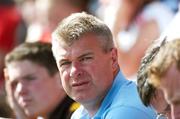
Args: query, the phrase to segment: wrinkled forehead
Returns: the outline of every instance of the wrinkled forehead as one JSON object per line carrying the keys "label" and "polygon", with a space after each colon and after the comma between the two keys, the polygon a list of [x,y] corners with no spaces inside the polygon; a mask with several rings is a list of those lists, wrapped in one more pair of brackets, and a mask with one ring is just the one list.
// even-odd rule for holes
{"label": "wrinkled forehead", "polygon": [[56,62],[58,59],[58,62],[60,58],[66,58],[64,57],[68,58],[67,57],[70,59],[73,59],[78,57],[84,54],[90,53],[90,52],[94,54],[96,51],[96,53],[99,52],[103,52],[102,44],[100,43],[99,38],[98,36],[92,34],[88,34],[81,37],[81,38],[73,42],[74,43],[70,45],[62,43],[63,42],[58,41],[58,39],[54,39],[52,47],[53,53],[56,59]]}
{"label": "wrinkled forehead", "polygon": [[[69,39],[64,39],[60,36],[56,35],[58,34],[53,34],[52,37],[52,50],[54,55],[61,50],[68,50],[68,47],[69,49],[72,45],[77,44],[81,44],[85,43],[86,44],[87,42],[91,43],[95,41],[96,42],[101,45],[102,44],[100,39],[104,39],[96,34],[89,32],[87,33],[81,34],[82,35],[77,38],[78,39],[73,39],[67,40]],[[82,45],[81,47],[83,47]]]}

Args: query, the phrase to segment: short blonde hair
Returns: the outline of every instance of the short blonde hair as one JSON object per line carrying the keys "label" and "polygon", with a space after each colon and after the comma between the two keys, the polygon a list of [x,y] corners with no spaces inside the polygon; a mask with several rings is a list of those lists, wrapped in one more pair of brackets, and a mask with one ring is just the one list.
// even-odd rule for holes
{"label": "short blonde hair", "polygon": [[74,42],[78,40],[84,35],[88,33],[92,33],[102,38],[99,38],[103,51],[107,52],[108,51],[114,47],[114,45],[111,31],[110,30],[107,25],[97,18],[94,16],[83,12],[81,13],[74,13],[60,22],[59,24],[52,34],[52,43],[53,45],[53,41],[64,43],[64,44],[69,46],[73,44]]}
{"label": "short blonde hair", "polygon": [[172,66],[174,64],[176,65],[178,70],[180,71],[180,39],[175,39],[175,40],[167,42],[163,47],[162,45],[162,47],[157,55],[150,66],[149,65],[149,70],[148,74],[150,79],[149,82],[153,84],[153,85],[157,87],[158,86],[160,85],[161,79],[165,73],[166,73],[170,66]]}

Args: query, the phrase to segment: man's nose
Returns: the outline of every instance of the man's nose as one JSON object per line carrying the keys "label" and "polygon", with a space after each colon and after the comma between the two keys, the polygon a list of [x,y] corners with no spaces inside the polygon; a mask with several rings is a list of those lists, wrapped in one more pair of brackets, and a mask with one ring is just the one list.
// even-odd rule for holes
{"label": "man's nose", "polygon": [[70,77],[75,79],[79,78],[82,74],[82,68],[80,63],[78,62],[73,62],[71,66],[70,73]]}
{"label": "man's nose", "polygon": [[26,93],[27,91],[27,87],[24,82],[19,82],[17,85],[16,89],[19,94],[21,95]]}

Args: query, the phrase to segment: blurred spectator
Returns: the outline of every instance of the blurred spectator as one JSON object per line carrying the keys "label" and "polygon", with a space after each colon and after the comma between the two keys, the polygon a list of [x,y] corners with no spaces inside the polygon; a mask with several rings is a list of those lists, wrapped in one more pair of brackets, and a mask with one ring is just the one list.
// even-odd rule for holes
{"label": "blurred spectator", "polygon": [[89,9],[88,11],[92,14],[98,17],[102,20],[111,28],[112,28],[116,15],[116,11],[117,11],[121,3],[120,0],[90,0],[88,8]]}
{"label": "blurred spectator", "polygon": [[63,89],[61,85],[59,74],[54,57],[51,50],[51,43],[41,43],[35,42],[37,43],[24,43],[20,45],[6,55],[5,61],[6,67],[5,71],[6,85],[7,98],[9,103],[11,107],[15,112],[16,118],[21,119],[36,119],[37,117],[41,117],[45,119],[70,119],[71,113],[78,107],[73,107],[78,104],[71,99],[67,96]]}
{"label": "blurred spectator", "polygon": [[0,0],[0,116],[3,117],[12,117],[13,115],[12,111],[7,104],[5,99],[4,86],[3,72],[4,64],[4,58],[6,54],[7,53],[16,45],[25,40],[25,33],[20,32],[23,31],[24,31],[25,27],[20,13],[16,6],[15,2],[12,0]]}
{"label": "blurred spectator", "polygon": [[165,37],[167,37],[167,41],[174,39],[180,38],[180,32],[179,34],[180,26],[180,21],[179,23],[180,19],[180,2],[179,4],[179,9],[175,16],[174,16],[172,21],[171,22],[165,30],[157,41],[158,41],[157,45],[161,44],[161,43]]}
{"label": "blurred spectator", "polygon": [[162,116],[165,117],[167,116],[170,119],[170,108],[166,101],[165,100],[162,91],[154,87],[152,84],[148,83],[148,69],[152,62],[154,58],[157,54],[159,51],[160,47],[162,47],[162,44],[163,46],[165,41],[159,46],[154,48],[155,47],[149,47],[146,53],[141,62],[141,63],[140,67],[138,71],[137,78],[138,91],[141,98],[143,102],[146,106],[148,106],[152,105],[156,110],[158,115],[157,119],[162,119]]}
{"label": "blurred spectator", "polygon": [[88,5],[87,3],[87,8],[90,14],[94,14],[92,15],[99,16],[96,14],[98,7],[99,9],[99,1],[97,0],[89,0]]}
{"label": "blurred spectator", "polygon": [[161,89],[162,89],[163,92],[166,100],[170,105],[171,109],[171,115],[172,119],[180,119],[180,92],[179,94],[180,90],[180,38],[176,39],[173,39],[173,41],[170,41],[163,46],[160,50],[155,58],[149,68],[149,75],[150,79],[149,82],[153,84],[155,86]]}
{"label": "blurred spectator", "polygon": [[[34,17],[34,20],[29,24],[28,31],[27,41],[32,42],[37,41],[40,39],[44,42],[50,42],[50,36],[51,32],[64,17],[66,17],[72,13],[77,12],[83,11],[87,11],[87,6],[88,0],[34,0],[36,1],[31,1],[31,5],[34,4],[34,12],[31,12]],[[28,18],[28,15],[24,15],[27,16]]]}
{"label": "blurred spectator", "polygon": [[[156,59],[158,52],[159,54],[159,49],[161,49],[161,47],[164,47],[165,42],[168,42],[175,39],[179,39],[180,37],[179,31],[180,27],[179,21],[180,19],[180,12],[178,12],[169,25],[161,35],[159,39],[158,39],[150,46],[146,52],[146,53],[143,59],[142,59],[140,68],[138,72],[137,82],[138,84],[138,90],[141,98],[145,105],[150,105],[152,101],[152,99],[154,100],[153,103],[158,105],[161,104],[159,100],[158,99],[156,91],[160,89],[157,89],[156,87],[149,83],[149,78],[148,74],[149,70],[149,65],[150,67],[153,61],[155,57]],[[152,98],[156,97],[155,98],[155,99]],[[166,108],[167,109],[171,107]],[[162,100],[161,102],[163,102]],[[167,111],[166,109],[165,111]],[[165,39],[167,40],[164,40]],[[164,51],[163,52],[164,54]]]}
{"label": "blurred spectator", "polygon": [[178,10],[178,6],[179,0],[159,0],[161,1],[167,5],[169,7],[176,13]]}
{"label": "blurred spectator", "polygon": [[27,31],[24,29],[26,29],[20,13],[16,6],[15,2],[12,0],[1,0],[0,3],[0,89],[2,92],[3,80],[3,76],[2,71],[4,64],[4,58],[5,54],[11,50],[14,46],[24,41],[25,39],[25,32],[22,33],[22,31]]}
{"label": "blurred spectator", "polygon": [[136,80],[136,74],[139,67],[141,58],[143,57],[144,53],[147,48],[152,42],[154,40],[158,38],[160,34],[171,20],[174,14],[170,8],[169,8],[161,2],[160,2],[156,0],[121,0],[120,4],[115,21],[114,26],[112,29],[115,37],[116,46],[118,47],[119,63],[123,72],[124,72],[128,79],[131,79]]}

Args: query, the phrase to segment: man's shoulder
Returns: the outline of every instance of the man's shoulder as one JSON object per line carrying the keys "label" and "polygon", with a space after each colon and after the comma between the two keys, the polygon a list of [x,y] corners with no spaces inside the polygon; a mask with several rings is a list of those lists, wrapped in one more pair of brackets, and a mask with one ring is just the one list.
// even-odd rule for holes
{"label": "man's shoulder", "polygon": [[[152,119],[153,115],[155,117],[156,114],[154,109],[153,108],[144,106],[144,105],[141,100],[138,93],[136,84],[134,83],[135,82],[129,81],[123,84],[117,93],[108,109],[107,109],[105,113],[116,116],[116,115],[123,116],[124,116],[130,112],[132,112],[132,115],[141,116],[145,115],[150,117],[150,119]],[[149,119],[148,117],[147,119]],[[128,115],[127,116],[128,118]]]}
{"label": "man's shoulder", "polygon": [[116,119],[120,117],[123,119],[154,119],[156,118],[156,114],[154,110],[150,108],[148,109],[139,109],[135,107],[132,107],[127,105],[123,106],[122,105],[118,107],[118,106],[112,108],[108,110],[106,110],[106,112],[102,115],[104,115],[104,119],[110,119],[108,118]]}

